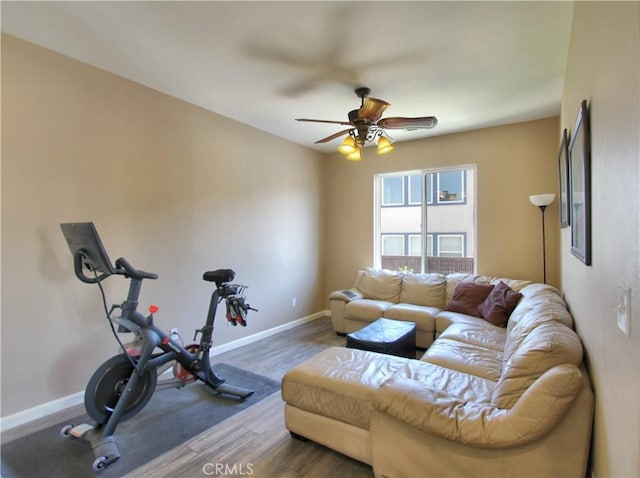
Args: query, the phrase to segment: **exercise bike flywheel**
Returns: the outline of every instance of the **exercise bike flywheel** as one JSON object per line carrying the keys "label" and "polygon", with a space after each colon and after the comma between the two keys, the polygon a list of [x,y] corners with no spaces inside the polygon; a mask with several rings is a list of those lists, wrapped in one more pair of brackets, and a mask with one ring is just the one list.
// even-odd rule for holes
{"label": "exercise bike flywheel", "polygon": [[[134,365],[127,355],[121,354],[112,357],[102,364],[91,377],[87,386],[84,399],[86,411],[90,417],[100,424],[105,424],[113,412],[120,397],[124,391],[134,370]],[[150,369],[140,376],[138,383],[130,396],[128,404],[120,421],[129,419],[142,410],[153,394],[157,383],[156,369]]]}

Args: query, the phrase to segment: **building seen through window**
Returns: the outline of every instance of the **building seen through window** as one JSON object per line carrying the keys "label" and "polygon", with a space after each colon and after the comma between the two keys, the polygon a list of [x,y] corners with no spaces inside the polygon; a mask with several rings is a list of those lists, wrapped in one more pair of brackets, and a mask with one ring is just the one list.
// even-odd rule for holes
{"label": "building seen through window", "polygon": [[438,272],[446,274],[452,272],[474,272],[475,264],[475,167],[467,166],[453,169],[421,171],[379,175],[374,178],[377,196],[374,226],[375,248],[374,266],[388,269],[418,272]]}

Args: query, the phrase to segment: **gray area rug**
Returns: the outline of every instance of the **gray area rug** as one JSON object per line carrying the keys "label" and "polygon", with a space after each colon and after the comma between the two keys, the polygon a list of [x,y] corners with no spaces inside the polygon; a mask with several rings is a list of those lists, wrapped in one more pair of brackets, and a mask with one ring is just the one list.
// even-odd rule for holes
{"label": "gray area rug", "polygon": [[60,434],[61,428],[67,424],[93,423],[86,414],[2,445],[1,454],[2,458],[1,471],[4,478],[22,477],[26,478],[53,477],[76,478],[98,476],[107,478],[121,476],[139,467],[167,451],[183,443],[209,428],[256,403],[279,390],[280,385],[278,381],[222,363],[213,366],[214,370],[230,384],[254,390],[254,394],[243,401],[219,397],[202,382],[194,382],[181,389],[169,388],[156,391],[145,408],[132,418],[119,424],[114,435],[121,455],[120,459],[101,472],[91,470],[94,459],[90,444],[71,438],[63,438]]}

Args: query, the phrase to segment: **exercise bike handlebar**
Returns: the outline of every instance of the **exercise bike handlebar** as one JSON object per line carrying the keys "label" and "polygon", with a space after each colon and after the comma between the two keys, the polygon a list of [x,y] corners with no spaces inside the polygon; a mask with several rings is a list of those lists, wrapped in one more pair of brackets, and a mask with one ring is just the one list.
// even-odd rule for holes
{"label": "exercise bike handlebar", "polygon": [[[148,272],[134,268],[127,260],[121,257],[115,261],[115,270],[110,266],[107,268],[110,270],[105,271],[106,266],[100,269],[91,267],[88,269],[94,272],[94,276],[89,276],[85,271],[85,267],[88,267],[81,252],[74,254],[74,272],[77,278],[84,283],[93,284],[98,283],[113,274],[123,275],[128,278],[139,279],[158,279],[158,274]],[[99,274],[96,272],[103,271]]]}
{"label": "exercise bike handlebar", "polygon": [[130,277],[134,279],[156,279],[160,276],[157,274],[136,269],[124,258],[120,257],[115,261],[116,269],[116,273],[120,273],[126,277]]}

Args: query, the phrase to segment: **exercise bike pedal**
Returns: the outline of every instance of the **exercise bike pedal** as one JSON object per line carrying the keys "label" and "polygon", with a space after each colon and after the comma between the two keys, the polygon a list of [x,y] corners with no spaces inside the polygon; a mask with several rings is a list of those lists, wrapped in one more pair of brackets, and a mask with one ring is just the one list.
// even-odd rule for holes
{"label": "exercise bike pedal", "polygon": [[217,393],[220,394],[230,395],[236,397],[240,399],[244,399],[249,397],[254,394],[254,391],[252,390],[237,386],[231,385],[225,382],[211,388]]}

